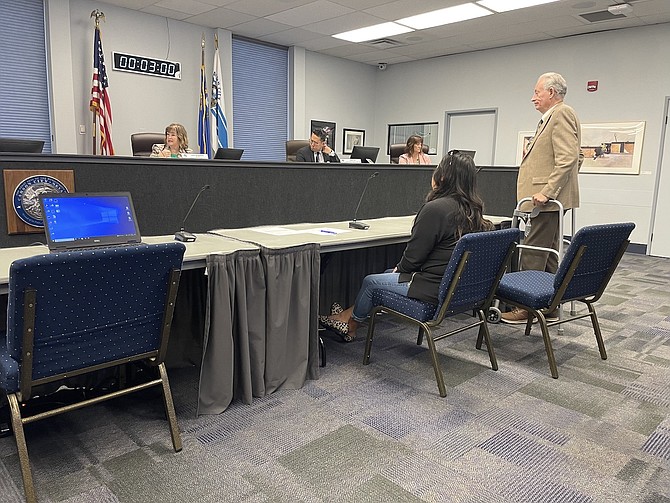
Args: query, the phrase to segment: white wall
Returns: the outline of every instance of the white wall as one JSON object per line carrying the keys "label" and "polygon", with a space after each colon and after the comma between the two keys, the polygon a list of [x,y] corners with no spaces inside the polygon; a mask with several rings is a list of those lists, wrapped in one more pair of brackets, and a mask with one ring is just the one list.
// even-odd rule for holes
{"label": "white wall", "polygon": [[307,51],[305,61],[305,92],[304,99],[305,121],[305,130],[309,136],[311,120],[322,120],[336,123],[336,144],[334,148],[339,156],[343,153],[343,128],[365,130],[366,134],[365,144],[383,147],[384,143],[376,143],[372,141],[376,136],[375,95],[377,91],[378,78],[376,67],[318,53]]}
{"label": "white wall", "polygon": [[[662,48],[670,46],[670,23],[567,38],[388,66],[388,70],[300,49],[292,53],[291,77],[305,79],[291,90],[291,109],[295,119],[288,135],[307,138],[310,119],[333,121],[337,124],[335,151],[342,152],[343,127],[366,130],[366,145],[381,146],[380,161],[386,160],[387,124],[409,122],[440,122],[438,153],[443,155],[445,111],[498,108],[498,119],[495,164],[515,165],[518,131],[533,130],[539,117],[529,101],[537,76],[546,71],[558,71],[566,77],[570,89],[565,100],[575,108],[583,123],[598,122],[646,121],[646,127],[640,175],[580,174],[582,204],[576,215],[578,227],[595,222],[633,220],[637,225],[632,241],[647,244],[659,153],[664,100],[670,93],[670,71]],[[140,131],[162,131],[169,122],[182,122],[191,134],[191,144],[196,145],[200,52],[200,38],[206,35],[206,66],[211,73],[214,30],[187,23],[85,0],[69,0],[69,9],[59,0],[47,0],[53,122],[58,153],[91,153],[91,114],[88,108],[91,87],[93,22],[89,15],[95,7],[105,12],[106,20],[101,26],[109,76],[114,120],[113,137],[117,154],[130,155],[130,134]],[[182,80],[176,80],[112,71],[111,50],[182,62]],[[223,71],[231,69],[230,33],[218,29]],[[231,81],[224,81],[227,114],[233,127]],[[587,93],[586,81],[599,80],[599,92]],[[79,125],[85,125],[86,135],[78,134]]]}
{"label": "white wall", "polygon": [[[538,76],[547,71],[557,71],[567,79],[569,89],[565,101],[574,107],[583,123],[604,122],[646,121],[646,128],[639,175],[580,174],[582,204],[577,213],[577,227],[595,223],[633,220],[637,225],[631,241],[647,244],[658,158],[665,96],[670,95],[670,67],[663,62],[667,59],[664,48],[670,47],[670,23],[650,27],[634,28],[529,44],[388,66],[379,82],[375,108],[376,134],[365,143],[385,145],[386,138],[385,125],[390,123],[439,121],[440,127],[439,154],[444,155],[444,117],[446,111],[454,110],[492,108],[498,108],[498,124],[495,165],[515,165],[518,131],[534,130],[540,116],[529,101]],[[586,83],[591,80],[599,80],[599,90],[593,94],[586,91]]]}
{"label": "white wall", "polygon": [[[76,134],[76,154],[92,153],[91,131],[92,127],[92,115],[88,107],[91,91],[93,35],[94,23],[89,14],[96,8],[104,12],[106,19],[100,23],[109,81],[113,118],[112,138],[117,155],[131,155],[130,135],[135,132],[162,132],[170,122],[181,122],[190,134],[189,141],[191,147],[197,149],[197,125],[199,77],[201,54],[201,38],[204,33],[206,44],[205,59],[209,89],[214,49],[214,30],[191,24],[108,5],[103,3],[80,0],[70,0],[70,23],[50,27],[50,37],[71,37],[71,69],[54,69],[54,94],[59,95],[70,93],[74,96],[76,130],[84,124],[87,135]],[[121,52],[181,62],[181,80],[142,75],[112,70],[111,51]],[[226,40],[221,40],[223,30],[218,30],[220,41],[220,51],[225,51]],[[61,77],[71,77],[60,73],[69,71],[72,77],[70,81]],[[57,129],[56,136],[69,133]],[[231,66],[222,58],[224,68]],[[63,0],[50,0],[51,5]],[[59,149],[58,153],[67,153]]]}

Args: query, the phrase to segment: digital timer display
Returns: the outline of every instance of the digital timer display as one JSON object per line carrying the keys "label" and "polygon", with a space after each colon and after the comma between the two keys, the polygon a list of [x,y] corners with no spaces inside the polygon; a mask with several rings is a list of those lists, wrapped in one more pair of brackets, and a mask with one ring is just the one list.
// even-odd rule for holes
{"label": "digital timer display", "polygon": [[112,52],[113,60],[113,69],[116,70],[168,78],[181,79],[181,63],[175,62],[116,52]]}

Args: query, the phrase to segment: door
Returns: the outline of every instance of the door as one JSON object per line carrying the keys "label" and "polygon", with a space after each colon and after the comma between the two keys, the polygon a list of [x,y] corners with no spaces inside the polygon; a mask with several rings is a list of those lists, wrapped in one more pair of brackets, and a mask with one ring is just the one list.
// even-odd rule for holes
{"label": "door", "polygon": [[664,113],[664,123],[662,129],[662,136],[663,140],[658,165],[657,180],[652,209],[651,236],[648,238],[651,244],[649,254],[655,256],[666,257],[670,257],[670,231],[667,216],[670,212],[670,129],[668,126],[668,118],[670,107],[670,97],[666,97]]}
{"label": "door", "polygon": [[474,159],[477,166],[490,166],[494,165],[497,122],[497,109],[477,109],[473,110],[449,111],[445,112],[445,153],[452,149],[476,151]]}

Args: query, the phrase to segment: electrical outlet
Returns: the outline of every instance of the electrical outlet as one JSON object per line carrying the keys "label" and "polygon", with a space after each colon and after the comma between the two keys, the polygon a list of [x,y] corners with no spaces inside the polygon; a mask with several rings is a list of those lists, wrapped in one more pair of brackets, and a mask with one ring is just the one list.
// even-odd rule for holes
{"label": "electrical outlet", "polygon": [[83,125],[79,125],[79,134],[81,135],[85,135],[86,133],[86,126],[82,124]]}

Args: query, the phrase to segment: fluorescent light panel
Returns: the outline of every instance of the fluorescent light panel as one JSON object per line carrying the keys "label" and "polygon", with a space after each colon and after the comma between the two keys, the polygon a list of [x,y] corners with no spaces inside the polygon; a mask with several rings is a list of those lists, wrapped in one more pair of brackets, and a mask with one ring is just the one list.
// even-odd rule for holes
{"label": "fluorescent light panel", "polygon": [[333,37],[351,42],[363,42],[382,38],[409,32],[414,31],[412,28],[391,22],[387,22],[367,27],[349,31],[333,35]]}
{"label": "fluorescent light panel", "polygon": [[477,4],[497,12],[504,12],[524,8],[555,2],[559,0],[481,0],[477,2]]}
{"label": "fluorescent light panel", "polygon": [[473,3],[466,3],[413,16],[397,20],[396,23],[411,27],[415,29],[424,29],[472,19],[493,14],[490,10],[485,9]]}

